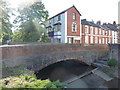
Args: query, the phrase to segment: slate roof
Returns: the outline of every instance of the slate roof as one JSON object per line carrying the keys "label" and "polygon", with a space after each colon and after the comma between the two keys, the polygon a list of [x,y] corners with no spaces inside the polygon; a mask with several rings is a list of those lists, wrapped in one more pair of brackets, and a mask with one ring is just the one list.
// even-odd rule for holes
{"label": "slate roof", "polygon": [[103,25],[99,25],[99,27],[104,29],[111,30],[109,27]]}
{"label": "slate roof", "polygon": [[117,26],[109,23],[109,24],[106,26],[112,30],[118,30]]}
{"label": "slate roof", "polygon": [[96,27],[99,27],[99,25],[94,23],[95,22],[86,21],[86,19],[82,19],[84,20],[81,20],[81,24],[88,25]]}
{"label": "slate roof", "polygon": [[49,19],[49,20],[63,13],[64,13],[72,8],[75,8],[77,12],[78,12],[80,16],[82,16],[75,6],[73,4],[73,6],[57,14],[50,18]]}
{"label": "slate roof", "polygon": [[95,24],[94,22],[86,21],[86,19],[82,19],[84,20],[81,20],[81,24],[92,26],[101,28],[109,30],[118,30],[117,27],[111,24],[107,26],[103,25]]}

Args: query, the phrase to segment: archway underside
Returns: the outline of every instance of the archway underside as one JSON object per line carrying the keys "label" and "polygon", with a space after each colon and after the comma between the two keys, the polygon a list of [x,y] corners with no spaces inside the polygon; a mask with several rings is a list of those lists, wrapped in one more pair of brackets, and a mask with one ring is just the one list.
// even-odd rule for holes
{"label": "archway underside", "polygon": [[86,71],[90,71],[88,70],[92,69],[89,65],[84,62],[80,61],[81,60],[71,59],[68,59],[64,60],[58,60],[57,62],[51,63],[53,62],[49,63],[49,65],[40,70],[36,72],[35,73],[38,79],[46,79],[48,78],[53,81],[56,80],[64,81],[65,80],[69,78],[70,77],[76,76],[85,72]]}

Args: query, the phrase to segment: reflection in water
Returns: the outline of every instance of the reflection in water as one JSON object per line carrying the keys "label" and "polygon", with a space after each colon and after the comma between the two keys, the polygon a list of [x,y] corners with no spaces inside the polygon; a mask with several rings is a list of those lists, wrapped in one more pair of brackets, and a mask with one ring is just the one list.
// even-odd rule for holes
{"label": "reflection in water", "polygon": [[72,60],[68,60],[66,61],[62,61],[51,65],[41,70],[40,71],[35,73],[38,79],[48,79],[48,78],[52,81],[58,80],[62,81],[62,82],[67,80],[71,78],[79,75],[91,70],[92,69],[94,68],[90,66],[89,66],[78,61]]}

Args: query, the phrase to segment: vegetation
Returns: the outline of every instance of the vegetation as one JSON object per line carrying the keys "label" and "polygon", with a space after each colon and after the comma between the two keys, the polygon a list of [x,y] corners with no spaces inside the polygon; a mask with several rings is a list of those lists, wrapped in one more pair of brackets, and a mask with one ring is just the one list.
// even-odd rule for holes
{"label": "vegetation", "polygon": [[33,42],[38,41],[41,37],[42,39],[43,34],[45,33],[45,29],[39,25],[37,21],[36,20],[32,21],[34,20],[30,21],[27,21],[25,22],[21,25],[22,29],[20,30],[18,30],[15,32],[14,33],[12,36],[12,41],[15,42]]}
{"label": "vegetation", "polygon": [[107,63],[110,67],[115,67],[117,63],[116,59],[112,58],[113,59],[109,59]]}
{"label": "vegetation", "polygon": [[30,6],[24,7],[23,9],[19,9],[18,12],[19,12],[19,16],[14,20],[14,24],[20,24],[18,29],[12,36],[13,40],[12,38],[12,41],[17,42],[33,42],[40,41],[44,42],[48,41],[48,38],[46,34],[45,36],[46,31],[45,30],[44,25],[43,23],[47,20],[48,16],[48,12],[49,11],[45,10],[45,7],[43,3],[41,2],[37,2],[35,3]]}
{"label": "vegetation", "polygon": [[2,1],[3,0],[0,0],[0,42],[4,43],[3,44],[7,42],[7,40],[10,40],[11,38],[12,32],[12,28],[11,30],[12,26],[12,25],[10,21],[10,16],[12,13],[13,15],[12,10],[7,3]]}
{"label": "vegetation", "polygon": [[25,75],[21,75],[16,77],[11,77],[5,78],[0,80],[1,87],[4,88],[44,88],[42,89],[49,88],[62,88],[60,89],[64,88],[65,84],[63,84],[58,81],[52,82],[48,79],[44,80],[37,80],[35,76],[36,75],[31,74],[33,75],[23,74]]}
{"label": "vegetation", "polygon": [[[44,27],[44,23],[45,23],[48,17],[48,12],[45,8],[44,4],[41,2],[36,2],[30,5],[24,6],[26,7],[16,9],[12,9],[9,4],[9,3],[2,0],[1,2],[0,0],[0,42],[4,43],[3,44],[7,43],[7,41],[12,39],[13,42],[38,42],[36,41],[44,42],[48,42],[49,40]],[[17,17],[14,20],[12,24],[11,19],[11,18],[14,17],[12,16]],[[16,29],[15,30],[14,34],[13,32],[12,34],[12,28]],[[17,15],[15,16],[15,13],[17,13]],[[14,11],[14,15],[13,13]]]}

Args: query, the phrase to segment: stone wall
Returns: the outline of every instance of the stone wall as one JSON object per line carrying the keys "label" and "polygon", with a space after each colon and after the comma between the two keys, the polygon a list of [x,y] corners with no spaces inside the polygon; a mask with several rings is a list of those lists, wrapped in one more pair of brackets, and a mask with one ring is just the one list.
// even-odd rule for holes
{"label": "stone wall", "polygon": [[115,58],[118,62],[120,66],[120,44],[109,44],[109,58]]}
{"label": "stone wall", "polygon": [[[94,61],[97,60],[97,59],[107,55],[108,53],[108,46],[106,45],[92,45],[86,46],[78,44],[29,44],[31,45],[26,44],[24,45],[14,45],[0,46],[0,50],[2,53],[0,59],[1,65],[3,69],[3,77],[5,77],[6,70],[13,71],[13,69],[15,69],[22,66],[22,67],[26,68],[27,72],[28,70],[33,71],[38,71],[46,67],[51,64],[62,61],[71,59],[80,61],[81,62],[85,63],[89,65]],[[17,71],[19,70],[14,70]]]}

